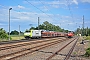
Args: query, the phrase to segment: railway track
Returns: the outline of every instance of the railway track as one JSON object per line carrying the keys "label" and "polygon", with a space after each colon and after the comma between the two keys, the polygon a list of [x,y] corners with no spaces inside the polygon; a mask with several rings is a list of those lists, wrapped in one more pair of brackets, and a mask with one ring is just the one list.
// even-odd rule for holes
{"label": "railway track", "polygon": [[71,54],[73,51],[76,44],[78,40],[78,37],[77,39],[69,51],[64,60],[68,60],[70,58]]}
{"label": "railway track", "polygon": [[[69,40],[67,40],[62,42],[61,41],[58,41],[56,43],[53,43],[49,45],[43,46],[42,47],[39,47],[32,51],[31,52],[29,51],[29,53],[27,52],[27,54],[21,56],[18,56],[18,58],[17,57],[15,57],[16,60],[68,60],[70,56],[71,57],[71,53],[72,53],[73,49],[78,39],[78,38],[76,39],[76,38],[73,38]],[[59,53],[63,51],[64,52],[64,50],[67,50],[67,52],[64,54],[63,53]],[[56,47],[56,48],[53,49],[53,47]],[[66,45],[65,42],[67,42]],[[68,51],[67,48],[69,48]],[[65,57],[67,56],[68,58]],[[64,45],[62,45],[63,43]],[[58,45],[58,47],[56,47]],[[60,56],[59,58],[58,56]],[[59,44],[60,44],[60,47]],[[70,48],[70,47],[72,47]],[[54,50],[56,50],[54,51]],[[23,58],[23,57],[25,57]],[[74,45],[73,45],[74,44]],[[62,45],[62,46],[61,45]],[[69,47],[68,47],[69,46]],[[72,46],[73,46],[73,47]],[[12,59],[11,60],[12,60]]]}
{"label": "railway track", "polygon": [[75,40],[76,40],[72,47],[71,48],[66,56],[63,60],[68,60],[71,55],[72,52],[77,42],[78,38],[75,38],[75,39],[71,41],[61,48],[57,51],[55,52],[45,60],[48,60],[53,59],[51,58],[59,54],[59,52],[60,52],[65,48],[71,43]]}
{"label": "railway track", "polygon": [[[38,43],[47,42],[52,40],[42,40],[40,41],[36,41],[28,43],[29,42],[20,44],[14,44],[7,46],[0,47],[0,51],[3,50],[14,48],[25,46]],[[51,39],[54,40],[56,39]]]}
{"label": "railway track", "polygon": [[[4,59],[8,60],[6,59],[11,60],[17,58],[21,56],[23,56],[36,51],[47,47],[53,45],[54,45],[61,42],[67,40],[65,39],[61,39],[63,40],[58,40],[51,42],[50,42],[36,46],[35,47],[27,48],[24,49],[19,51],[7,54],[0,56],[0,57],[2,60]],[[14,48],[23,46],[30,45],[30,43],[21,45],[16,45],[10,46],[5,48],[1,47],[1,50],[4,50]],[[37,42],[38,43],[45,42],[47,41],[41,41]],[[35,44],[37,43],[35,42],[31,44]],[[54,38],[53,40],[55,40]],[[50,41],[49,39],[48,41]]]}
{"label": "railway track", "polygon": [[[8,41],[4,41],[0,42],[0,45],[11,44],[19,43],[24,42],[34,41],[39,40],[44,40],[48,38],[41,38],[39,39],[27,39],[29,40],[25,39],[17,40]],[[51,39],[53,39],[52,37]]]}

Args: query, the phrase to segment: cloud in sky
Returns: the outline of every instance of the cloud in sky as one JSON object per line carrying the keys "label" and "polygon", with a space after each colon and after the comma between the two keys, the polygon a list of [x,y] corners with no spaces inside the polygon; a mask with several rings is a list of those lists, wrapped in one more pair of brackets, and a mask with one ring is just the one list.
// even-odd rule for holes
{"label": "cloud in sky", "polygon": [[77,0],[73,0],[73,1],[77,6],[78,4]]}
{"label": "cloud in sky", "polygon": [[[7,24],[8,26],[8,8],[13,7],[13,9],[11,11],[11,24],[13,28],[17,25],[23,25],[23,30],[24,29],[26,29],[26,26],[24,26],[25,24],[27,25],[32,24],[33,26],[37,26],[38,18],[39,16],[40,18],[40,24],[41,24],[45,21],[47,21],[51,23],[56,25],[60,25],[60,23],[63,28],[68,28],[68,24],[73,30],[73,27],[71,27],[76,25],[77,22],[77,24],[82,26],[82,24],[81,17],[83,17],[79,15],[77,11],[78,11],[77,9],[81,8],[78,6],[80,2],[84,3],[85,2],[90,2],[89,0],[79,0],[81,1],[75,0],[50,0],[52,1],[48,0],[45,1],[43,0],[38,1],[40,0],[28,0],[31,4],[35,5],[33,6],[28,3],[27,5],[27,2],[25,0],[23,1],[24,3],[20,5],[20,4],[13,5],[7,6],[7,7],[6,9],[2,8],[0,8],[0,14],[1,12],[0,17],[0,22],[5,22],[0,24]],[[68,4],[73,10],[72,13],[75,13],[72,15],[76,16],[74,18],[74,21],[72,18],[70,14],[70,12],[68,8]],[[41,10],[36,9],[34,6],[35,6]],[[39,11],[42,10],[43,12]],[[44,11],[46,13],[43,13]],[[80,10],[79,12],[81,12]],[[75,14],[77,15],[74,15]]]}
{"label": "cloud in sky", "polygon": [[19,5],[18,4],[18,8],[23,9],[26,7]]}
{"label": "cloud in sky", "polygon": [[[48,15],[45,14],[44,13],[37,13],[37,12],[34,12],[34,13],[33,12],[18,12],[18,11],[11,10],[11,19],[10,20],[11,20],[11,23],[13,24],[14,22],[20,22],[20,25],[23,25],[24,22],[26,24],[28,25],[28,24],[33,24],[34,27],[34,24],[37,24],[38,17],[40,17],[40,22],[42,24],[44,21],[47,21],[53,24],[59,25],[61,23],[63,25],[63,23],[67,22],[68,24],[71,24],[72,22],[69,22],[70,20],[68,20],[72,18],[70,16],[63,16],[59,14],[55,14],[54,16],[53,14],[47,13]],[[8,25],[8,12],[7,12],[7,15],[2,14],[2,16],[0,16],[2,22],[3,21],[6,22],[6,25]],[[61,16],[62,20],[59,19]],[[55,17],[57,17],[56,19]],[[56,22],[57,20],[58,22]],[[5,10],[2,10],[5,11]],[[48,15],[50,15],[48,16]],[[51,16],[49,17],[49,16]],[[16,24],[17,25],[17,23]],[[7,11],[7,10],[6,11]],[[67,25],[67,24],[66,25]]]}
{"label": "cloud in sky", "polygon": [[[36,6],[40,6],[38,5],[43,4],[41,6],[45,5],[47,8],[49,6],[51,8],[63,8],[69,4],[70,4],[70,5],[74,3],[74,4],[78,5],[78,1],[76,0],[58,0],[46,1],[41,0],[37,1],[39,0],[36,1],[32,0],[34,1],[29,1],[30,3],[35,5]],[[27,3],[25,0],[24,3]]]}
{"label": "cloud in sky", "polygon": [[86,3],[84,2],[90,3],[90,0],[79,0],[84,3]]}
{"label": "cloud in sky", "polygon": [[0,23],[1,26],[6,25],[1,23]]}

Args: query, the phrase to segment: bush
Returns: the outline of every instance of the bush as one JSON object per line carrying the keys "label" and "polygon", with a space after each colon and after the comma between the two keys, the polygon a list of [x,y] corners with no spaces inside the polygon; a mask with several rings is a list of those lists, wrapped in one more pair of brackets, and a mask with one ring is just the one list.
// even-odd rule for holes
{"label": "bush", "polygon": [[86,51],[85,56],[88,57],[90,56],[90,48],[86,49]]}
{"label": "bush", "polygon": [[5,30],[2,29],[4,28],[0,28],[0,39],[8,39],[9,38],[8,35]]}

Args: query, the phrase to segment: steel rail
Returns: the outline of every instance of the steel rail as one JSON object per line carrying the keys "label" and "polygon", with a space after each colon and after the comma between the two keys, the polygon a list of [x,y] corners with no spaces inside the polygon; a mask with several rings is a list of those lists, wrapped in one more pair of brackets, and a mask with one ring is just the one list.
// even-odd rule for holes
{"label": "steel rail", "polygon": [[[38,43],[47,42],[52,40],[43,40],[45,41],[41,41],[35,42],[36,41],[33,42],[20,44],[8,46],[2,47],[0,47],[0,51],[3,50],[14,48],[25,46]],[[51,39],[54,40],[56,39]]]}
{"label": "steel rail", "polygon": [[33,50],[24,54],[11,58],[8,60],[12,60],[21,56],[25,56],[26,55],[34,52],[47,47],[50,46],[54,45],[61,42],[62,41],[58,41],[47,45],[46,43],[46,46],[40,47],[35,50]]}
{"label": "steel rail", "polygon": [[68,60],[69,59],[74,48],[78,40],[78,37],[75,43],[74,43],[72,47],[69,51],[64,60]]}
{"label": "steel rail", "polygon": [[[34,50],[31,51],[33,51],[17,56],[10,59],[13,59],[37,51],[37,50],[47,47],[48,44],[49,44],[50,47],[50,44],[53,45],[54,43],[56,44],[55,41],[54,42],[51,42],[46,44],[43,44],[38,46],[32,47],[32,48],[27,48],[28,49],[22,50],[22,51],[15,52],[10,54],[4,55],[3,56],[0,56],[0,58],[3,58],[8,56],[16,54],[21,53],[25,51],[30,50],[39,47],[38,49]],[[58,41],[56,41],[56,42],[60,43],[62,40],[58,40]],[[44,47],[41,47],[41,46],[44,46]],[[64,41],[64,40],[63,41]],[[46,46],[45,45],[46,45]],[[41,48],[40,47],[41,47]]]}
{"label": "steel rail", "polygon": [[77,38],[74,38],[74,39],[61,48],[50,56],[45,60],[49,60],[56,55],[67,46]]}

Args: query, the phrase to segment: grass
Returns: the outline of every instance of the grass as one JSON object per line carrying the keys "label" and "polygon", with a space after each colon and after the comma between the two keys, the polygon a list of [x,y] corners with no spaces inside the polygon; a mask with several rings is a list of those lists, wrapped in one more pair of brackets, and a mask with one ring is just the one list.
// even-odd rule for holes
{"label": "grass", "polygon": [[9,41],[5,39],[0,39],[0,42],[5,41]]}
{"label": "grass", "polygon": [[[90,55],[90,43],[89,41],[88,48],[87,47],[86,52],[84,56],[89,57]],[[86,40],[90,40],[90,36],[85,37],[87,36],[82,37]]]}
{"label": "grass", "polygon": [[72,52],[75,54],[77,54],[77,52]]}
{"label": "grass", "polygon": [[12,35],[11,36],[12,41],[13,40],[17,40],[24,39],[24,36]]}
{"label": "grass", "polygon": [[85,40],[90,40],[90,36],[86,36],[88,37],[85,37]]}
{"label": "grass", "polygon": [[86,51],[85,56],[88,57],[90,56],[90,48],[87,48]]}
{"label": "grass", "polygon": [[[89,40],[90,42],[90,36],[85,37],[87,36],[82,37],[85,39],[83,40]],[[90,47],[90,43],[89,41],[88,47]]]}
{"label": "grass", "polygon": [[[12,40],[16,40],[25,39],[23,35],[19,36],[20,35],[10,35],[11,39]],[[7,39],[0,39],[0,43],[2,41],[10,41]]]}
{"label": "grass", "polygon": [[88,45],[90,48],[90,41]]}

